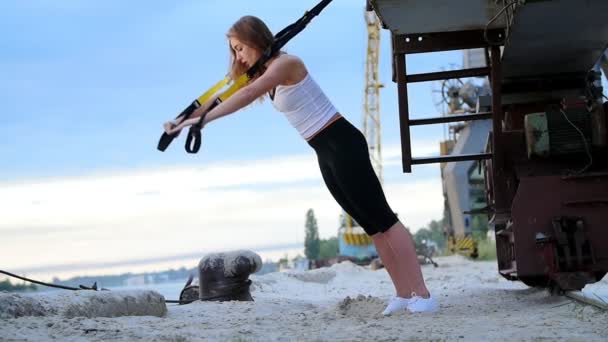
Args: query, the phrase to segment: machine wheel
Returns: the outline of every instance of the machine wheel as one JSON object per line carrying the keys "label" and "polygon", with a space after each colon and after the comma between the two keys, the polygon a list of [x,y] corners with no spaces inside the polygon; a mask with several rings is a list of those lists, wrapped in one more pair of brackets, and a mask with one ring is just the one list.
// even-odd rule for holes
{"label": "machine wheel", "polygon": [[553,281],[547,276],[527,276],[523,277],[518,277],[518,279],[528,286],[533,287],[537,287],[548,288],[552,285]]}
{"label": "machine wheel", "polygon": [[521,277],[518,279],[528,286],[541,289],[546,289],[550,295],[555,296],[564,295],[564,290],[560,287],[558,283],[546,276],[529,276],[527,277]]}

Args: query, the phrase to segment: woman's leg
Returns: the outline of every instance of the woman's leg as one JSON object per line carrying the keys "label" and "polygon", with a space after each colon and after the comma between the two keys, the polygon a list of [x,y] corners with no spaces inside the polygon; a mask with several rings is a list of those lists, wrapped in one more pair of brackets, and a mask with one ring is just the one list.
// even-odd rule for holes
{"label": "woman's leg", "polygon": [[424,298],[428,298],[430,294],[425,284],[419,263],[416,255],[414,242],[409,232],[399,220],[398,222],[381,235],[385,241],[392,257],[390,262],[393,269],[395,286],[397,290],[397,296],[404,298],[408,298],[416,295]]}
{"label": "woman's leg", "polygon": [[[369,232],[371,228],[371,223],[366,221],[366,219],[358,215],[362,210],[355,207],[346,194],[339,188],[336,176],[330,167],[331,161],[331,154],[328,156],[320,151],[317,151],[318,155],[318,162],[323,179],[328,189],[334,198],[343,210],[356,220],[358,224]],[[394,266],[394,259],[392,255],[391,250],[382,233],[378,232],[370,235],[377,252],[389,275],[397,291],[395,277],[393,274]]]}
{"label": "woman's leg", "polygon": [[[395,311],[407,308],[411,311],[424,311],[424,297],[431,296],[425,284],[417,258],[412,237],[390,208],[387,202],[380,183],[371,164],[365,138],[356,128],[345,121],[332,125],[331,143],[326,144],[324,159],[327,164],[322,168],[329,168],[332,182],[327,186],[335,189],[339,195],[334,197],[340,202],[346,203],[352,212],[353,218],[361,217],[360,223],[371,237],[382,260],[394,284],[398,297],[390,303],[384,313],[389,314]],[[419,302],[414,309],[409,309],[413,302]]]}
{"label": "woman's leg", "polygon": [[[334,198],[342,208],[345,211],[352,217],[363,227],[369,227],[370,224],[360,217],[353,217],[355,215],[360,211],[353,207],[348,198],[338,186],[335,178],[327,164],[319,160],[322,176],[327,187]],[[390,277],[395,288],[396,293],[400,293],[399,289],[396,285],[400,282],[396,279],[394,272],[397,266],[390,246],[384,233],[377,232],[379,233],[372,234],[371,237],[377,252]]]}
{"label": "woman's leg", "polygon": [[390,277],[393,284],[395,288],[395,292],[398,293],[397,283],[394,272],[396,268],[395,261],[396,261],[393,256],[391,250],[383,233],[377,233],[370,236],[377,251],[381,261]]}
{"label": "woman's leg", "polygon": [[[430,294],[425,284],[415,250],[415,245],[410,233],[396,217],[387,202],[381,185],[370,161],[365,140],[361,133],[349,135],[348,147],[331,159],[335,161],[330,165],[335,176],[338,187],[358,211],[358,215],[364,218],[371,225],[370,234],[378,252],[393,282],[398,297],[404,299],[415,297],[429,298]],[[406,299],[400,305],[407,304]]]}
{"label": "woman's leg", "polygon": [[397,217],[387,203],[381,184],[371,164],[367,145],[364,136],[352,126],[352,130],[345,131],[340,144],[341,148],[333,152],[329,165],[336,180],[337,186],[356,210],[356,214],[369,224],[364,228],[370,236],[386,230],[398,221]]}
{"label": "woman's leg", "polygon": [[438,310],[438,304],[427,289],[415,251],[414,243],[410,233],[401,222],[398,222],[385,232],[378,234],[379,243],[385,245],[388,250],[385,264],[385,268],[393,270],[390,274],[396,289],[397,296],[391,300],[383,312],[384,315],[389,315],[396,312],[407,310],[412,313],[419,312],[434,312]]}
{"label": "woman's leg", "polygon": [[318,156],[319,167],[321,171],[322,177],[329,191],[336,201],[344,211],[354,219],[359,225],[365,229],[371,224],[358,214],[360,210],[354,206],[354,205],[339,187],[336,180],[336,176],[334,175],[328,162],[327,162],[320,156]]}

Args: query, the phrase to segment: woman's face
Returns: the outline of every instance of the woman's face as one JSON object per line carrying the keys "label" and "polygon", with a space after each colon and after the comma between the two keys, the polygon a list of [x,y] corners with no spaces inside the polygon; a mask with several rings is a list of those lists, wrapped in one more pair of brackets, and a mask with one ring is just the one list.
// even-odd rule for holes
{"label": "woman's face", "polygon": [[230,45],[235,54],[235,57],[237,61],[249,67],[253,66],[261,56],[261,52],[256,49],[252,47],[247,45],[235,37],[230,37],[229,40]]}

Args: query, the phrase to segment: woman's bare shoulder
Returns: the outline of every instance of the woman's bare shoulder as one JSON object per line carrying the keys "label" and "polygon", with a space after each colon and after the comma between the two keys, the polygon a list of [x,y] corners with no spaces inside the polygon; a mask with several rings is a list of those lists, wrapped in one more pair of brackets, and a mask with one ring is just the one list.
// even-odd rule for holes
{"label": "woman's bare shoulder", "polygon": [[308,72],[304,63],[298,56],[292,55],[284,53],[277,58],[289,73],[288,80],[286,85],[294,84],[299,82],[306,76]]}
{"label": "woman's bare shoulder", "polygon": [[304,62],[298,57],[297,56],[285,53],[281,53],[277,58],[277,61],[281,60],[281,63],[284,63],[292,67],[301,67],[305,68]]}

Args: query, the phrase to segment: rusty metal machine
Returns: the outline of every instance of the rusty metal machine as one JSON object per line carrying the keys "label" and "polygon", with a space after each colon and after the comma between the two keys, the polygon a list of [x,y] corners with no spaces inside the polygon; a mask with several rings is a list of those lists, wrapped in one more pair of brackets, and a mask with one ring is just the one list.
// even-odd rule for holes
{"label": "rusty metal machine", "polygon": [[[606,105],[595,66],[602,61],[608,42],[608,0],[498,0],[400,0],[369,0],[385,27],[391,31],[393,56],[393,81],[397,83],[403,172],[411,172],[413,165],[477,160],[483,163],[489,219],[495,230],[499,273],[507,279],[521,281],[530,286],[548,287],[560,290],[577,290],[602,278],[608,270],[608,159]],[[419,118],[409,114],[407,85],[411,83],[488,75],[492,90],[491,109],[474,113],[433,118]],[[413,126],[489,119],[492,127],[484,149],[473,153],[422,158],[412,158],[410,131]],[[487,66],[421,74],[407,74],[406,60],[408,54],[467,49],[485,48]]]}

